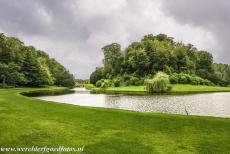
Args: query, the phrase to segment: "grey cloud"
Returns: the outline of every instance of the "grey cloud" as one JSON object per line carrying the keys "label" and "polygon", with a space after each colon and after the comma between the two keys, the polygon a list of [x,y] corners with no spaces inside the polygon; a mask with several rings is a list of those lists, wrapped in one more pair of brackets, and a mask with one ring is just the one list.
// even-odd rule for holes
{"label": "grey cloud", "polygon": [[190,24],[193,26],[201,27],[213,34],[213,35],[216,39],[218,46],[219,44],[218,51],[210,51],[216,54],[215,55],[217,62],[221,62],[230,63],[230,51],[229,53],[230,46],[229,42],[230,38],[230,29],[229,31],[230,23],[230,15],[229,17],[230,11],[230,1],[226,0],[201,0],[203,1],[197,0],[178,0],[168,1],[164,0],[164,2],[162,6],[162,11],[163,9],[167,16],[173,16],[176,20],[182,24]]}
{"label": "grey cloud", "polygon": [[[151,33],[157,34],[160,33],[166,33],[180,40],[193,43],[202,49],[213,49],[217,50],[216,55],[220,56],[217,60],[229,63],[229,59],[224,56],[228,48],[229,32],[226,28],[229,24],[229,18],[224,14],[228,9],[228,4],[223,5],[216,1],[212,1],[209,7],[198,6],[199,0],[191,1],[185,1],[179,0],[163,2],[160,0],[118,0],[114,1],[102,0],[22,0],[0,0],[0,31],[10,35],[18,37],[23,40],[26,44],[33,45],[39,49],[46,51],[60,62],[79,78],[88,78],[90,74],[96,66],[102,65],[103,54],[100,48],[109,43],[116,42],[120,43],[124,48],[131,42],[141,39],[145,35]],[[222,48],[212,42],[219,41]],[[210,15],[209,13],[214,8],[217,10]],[[225,34],[225,38],[220,36]],[[221,16],[216,14],[218,11]],[[204,1],[208,4],[208,0]],[[216,40],[213,36],[219,39]]]}

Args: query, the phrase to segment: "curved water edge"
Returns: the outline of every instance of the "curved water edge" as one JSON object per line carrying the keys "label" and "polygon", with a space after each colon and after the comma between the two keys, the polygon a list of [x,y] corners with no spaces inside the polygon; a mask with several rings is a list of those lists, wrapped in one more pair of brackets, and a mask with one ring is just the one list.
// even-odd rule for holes
{"label": "curved water edge", "polygon": [[44,90],[35,90],[23,92],[19,93],[24,96],[31,97],[47,96],[53,96],[62,95],[71,94],[75,93],[75,90],[66,88],[64,89],[60,89]]}
{"label": "curved water edge", "polygon": [[123,109],[136,111],[143,112],[154,112],[167,113],[189,115],[209,116],[222,117],[230,117],[230,92],[212,93],[208,93],[188,95],[144,95],[140,96],[119,94],[92,94],[87,90],[83,88],[74,88],[74,93],[62,95],[52,96],[41,96],[36,98],[43,100],[51,101],[76,105],[85,106],[97,107],[110,108]]}

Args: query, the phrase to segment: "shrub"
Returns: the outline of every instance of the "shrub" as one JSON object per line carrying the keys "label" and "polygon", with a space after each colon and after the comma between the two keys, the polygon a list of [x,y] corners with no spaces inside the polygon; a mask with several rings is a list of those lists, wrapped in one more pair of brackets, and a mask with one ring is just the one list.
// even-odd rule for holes
{"label": "shrub", "polygon": [[136,83],[135,81],[135,84],[136,86],[140,86],[144,84],[144,78],[139,79]]}
{"label": "shrub", "polygon": [[177,84],[179,80],[178,78],[178,74],[177,73],[173,73],[170,77],[169,80],[170,78],[170,83],[175,84]]}
{"label": "shrub", "polygon": [[103,79],[96,82],[96,87],[101,87],[101,85],[103,81]]}
{"label": "shrub", "polygon": [[158,72],[154,78],[153,79],[149,79],[145,81],[146,88],[149,93],[160,92],[166,92],[168,90],[169,80],[169,76],[166,74],[162,72]]}
{"label": "shrub", "polygon": [[113,82],[113,84],[115,87],[119,87],[121,84],[121,79],[119,78],[115,78]]}
{"label": "shrub", "polygon": [[189,83],[187,79],[187,76],[184,74],[180,73],[179,76],[179,83],[185,84]]}
{"label": "shrub", "polygon": [[173,71],[174,70],[170,67],[166,65],[164,65],[163,68],[163,72],[169,75],[171,75]]}
{"label": "shrub", "polygon": [[191,78],[191,84],[194,85],[200,85],[200,78],[195,76]]}
{"label": "shrub", "polygon": [[210,81],[206,79],[202,82],[204,82],[204,85],[209,85],[210,86],[214,84]]}
{"label": "shrub", "polygon": [[138,85],[139,80],[140,79],[134,76],[132,76],[129,81],[129,85]]}
{"label": "shrub", "polygon": [[111,81],[106,79],[101,83],[101,87],[99,88],[104,89],[105,89],[109,87],[110,85],[111,87]]}
{"label": "shrub", "polygon": [[127,74],[125,74],[123,75],[123,79],[126,83],[126,81],[130,80],[131,76]]}

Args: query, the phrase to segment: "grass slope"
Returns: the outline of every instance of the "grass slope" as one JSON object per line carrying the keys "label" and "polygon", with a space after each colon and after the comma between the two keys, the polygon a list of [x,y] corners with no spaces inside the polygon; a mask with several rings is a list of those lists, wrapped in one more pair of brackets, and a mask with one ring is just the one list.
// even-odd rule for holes
{"label": "grass slope", "polygon": [[[196,85],[178,84],[174,84],[172,90],[170,93],[176,94],[185,93],[197,93],[214,92],[230,92],[230,87],[224,87],[214,86]],[[98,88],[94,88],[93,90],[96,94],[97,92],[114,93],[118,93],[135,94],[146,94],[145,86],[128,86],[124,87],[110,87],[103,91],[102,91]]]}
{"label": "grass slope", "polygon": [[129,111],[110,109],[82,107],[71,105],[48,102],[22,96],[19,93],[23,91],[34,90],[32,89],[5,89],[0,91],[0,147],[17,147],[44,146],[59,147],[57,146],[75,147],[85,145],[85,153],[94,154],[124,154],[131,153],[138,154],[161,153],[225,153],[230,152],[230,119],[206,117],[186,116],[149,113],[141,113]]}

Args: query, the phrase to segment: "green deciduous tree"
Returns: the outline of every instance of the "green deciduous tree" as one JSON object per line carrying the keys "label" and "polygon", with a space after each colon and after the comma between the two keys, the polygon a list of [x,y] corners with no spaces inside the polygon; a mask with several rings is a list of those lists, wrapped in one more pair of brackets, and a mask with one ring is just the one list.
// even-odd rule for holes
{"label": "green deciduous tree", "polygon": [[[145,35],[141,41],[131,43],[124,51],[123,53],[119,44],[115,43],[110,44],[102,48],[104,53],[103,68],[100,70],[104,70],[102,74],[97,70],[91,74],[91,83],[95,84],[97,80],[104,79],[109,79],[113,80],[118,76],[122,76],[126,85],[129,85],[129,81],[131,77],[143,78],[147,78],[153,74],[155,74],[160,71],[164,72],[171,76],[175,73],[179,73],[179,78],[172,77],[173,82],[186,83],[191,83],[191,80],[189,80],[188,76],[194,76],[198,78],[193,78],[194,84],[199,79],[201,84],[206,79],[218,85],[227,85],[230,83],[229,81],[230,71],[223,66],[217,65],[219,66],[213,64],[213,57],[209,52],[205,51],[200,51],[195,47],[191,44],[185,44],[181,42],[174,42],[173,38],[168,36],[164,34],[160,34],[155,36],[153,34]],[[126,77],[129,77],[128,81],[126,81]],[[201,82],[200,77],[202,80]]]}
{"label": "green deciduous tree", "polygon": [[112,44],[104,46],[102,49],[104,53],[104,61],[103,59],[104,66],[104,70],[106,75],[109,74],[110,76],[114,76],[122,72],[121,71],[121,70],[123,62],[123,56],[121,52],[121,47],[120,45],[116,43],[112,43]]}
{"label": "green deciduous tree", "polygon": [[38,50],[31,46],[25,46],[23,42],[18,39],[14,37],[7,37],[1,33],[0,36],[0,69],[3,71],[0,71],[0,82],[5,85],[12,86],[31,86],[52,85],[71,86],[75,85],[75,80],[73,76],[60,64],[53,59],[50,59],[48,55],[45,52]]}

